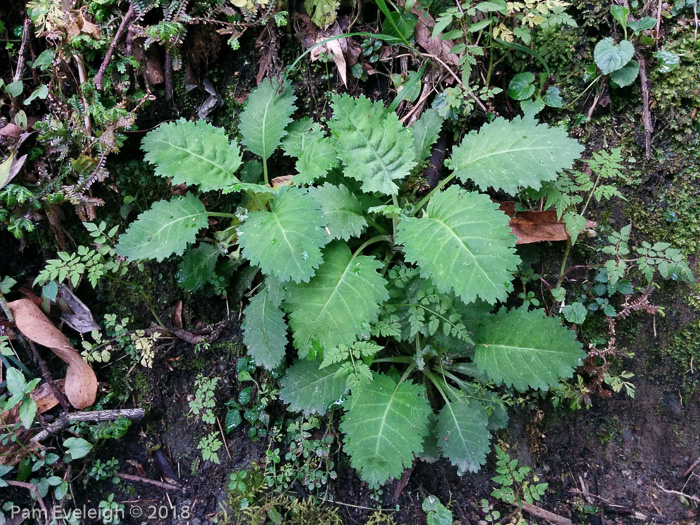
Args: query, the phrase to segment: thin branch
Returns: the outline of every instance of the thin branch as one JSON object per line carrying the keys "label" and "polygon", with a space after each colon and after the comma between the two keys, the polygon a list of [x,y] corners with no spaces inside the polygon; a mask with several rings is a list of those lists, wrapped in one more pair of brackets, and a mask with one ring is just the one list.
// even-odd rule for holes
{"label": "thin branch", "polygon": [[50,425],[45,429],[34,436],[31,441],[34,442],[39,442],[56,433],[62,430],[74,422],[86,422],[110,421],[122,417],[134,421],[142,419],[145,415],[145,411],[139,407],[134,409],[112,410],[105,410],[89,412],[82,412],[67,414],[64,413],[58,420]]}
{"label": "thin branch", "polygon": [[123,473],[116,473],[116,476],[123,480],[128,481],[152,485],[166,490],[173,490],[185,493],[185,489],[171,484],[165,483],[147,478],[142,477]]}
{"label": "thin branch", "polygon": [[536,517],[544,519],[557,525],[573,525],[573,523],[570,519],[560,516],[535,505],[526,502],[522,502],[519,504],[514,503],[513,505],[518,506],[526,512]]}
{"label": "thin branch", "polygon": [[135,14],[133,3],[130,3],[130,6],[121,23],[114,37],[99,69],[98,72],[94,78],[94,83],[98,90],[102,90],[103,78],[107,67],[119,41],[133,18],[134,18]]}
{"label": "thin branch", "polygon": [[21,45],[19,50],[17,67],[13,77],[13,82],[21,80],[26,66],[26,59],[27,49],[31,35],[31,19],[27,16],[24,21]]}
{"label": "thin branch", "polygon": [[48,513],[49,512],[45,504],[38,491],[37,486],[31,483],[24,482],[11,480],[3,480],[9,485],[29,490],[38,503],[46,519],[46,523],[49,523],[52,519],[53,515]]}

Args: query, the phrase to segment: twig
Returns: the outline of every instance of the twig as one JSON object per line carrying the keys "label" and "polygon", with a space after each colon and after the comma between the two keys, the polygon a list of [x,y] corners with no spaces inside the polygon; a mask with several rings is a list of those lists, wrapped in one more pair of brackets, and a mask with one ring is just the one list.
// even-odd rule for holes
{"label": "twig", "polygon": [[139,407],[134,409],[112,410],[105,410],[89,412],[82,412],[67,414],[64,413],[59,419],[37,434],[32,438],[31,442],[39,442],[56,433],[62,430],[74,422],[88,421],[92,422],[101,421],[110,421],[122,417],[134,421],[142,419],[145,415],[145,411]]}
{"label": "twig", "polygon": [[430,54],[425,54],[423,55],[439,63],[442,67],[446,69],[449,74],[457,81],[460,86],[476,103],[485,113],[489,113],[487,109],[480,99],[470,90],[466,87],[459,76],[441,59],[438,56]]}
{"label": "twig", "polygon": [[123,473],[116,473],[116,476],[124,480],[139,483],[147,484],[151,485],[167,490],[173,490],[185,493],[185,489],[171,484],[165,483],[147,478],[142,477]]}
{"label": "twig", "polygon": [[223,443],[228,456],[229,460],[232,459],[229,449],[226,442],[226,437],[223,430],[222,426],[218,417],[216,417],[216,419],[222,438]]}
{"label": "twig", "polygon": [[651,156],[651,134],[653,131],[653,122],[652,124],[649,102],[649,85],[644,58],[642,57],[641,53],[636,52],[636,57],[639,64],[639,72],[642,90],[643,108],[643,114],[642,112],[645,135],[645,145],[646,159],[649,160]]}
{"label": "twig", "polygon": [[27,16],[24,21],[23,28],[22,39],[18,55],[18,63],[13,78],[13,82],[16,82],[22,79],[26,65],[26,54],[31,34],[31,19]]}
{"label": "twig", "polygon": [[70,410],[70,406],[66,398],[56,385],[51,375],[45,362],[41,357],[34,343],[30,340],[26,340],[26,344],[28,344],[33,354],[34,360],[39,366],[42,377],[48,384],[62,408],[64,412],[68,412]]}
{"label": "twig", "polygon": [[698,503],[700,503],[700,497],[694,496],[678,491],[665,489],[663,486],[655,482],[656,486],[663,491],[668,494],[676,495]]}
{"label": "twig", "polygon": [[661,19],[661,15],[663,7],[663,0],[659,0],[658,3],[657,13],[656,20],[657,18],[656,29],[656,33],[655,37],[658,43]]}
{"label": "twig", "polygon": [[114,37],[99,69],[98,72],[94,78],[94,83],[98,90],[102,90],[103,79],[105,72],[118,43],[129,24],[134,17],[135,13],[133,3],[129,3],[130,6],[121,23]]}
{"label": "twig", "polygon": [[573,523],[570,519],[560,516],[535,505],[526,502],[522,502],[519,504],[513,503],[514,506],[519,506],[526,512],[536,517],[544,519],[557,525],[573,525]]}
{"label": "twig", "polygon": [[30,491],[39,504],[46,519],[47,523],[51,521],[53,516],[54,515],[50,514],[42,498],[41,498],[36,485],[30,483],[6,479],[2,481],[5,481],[8,485],[26,489]]}
{"label": "twig", "polygon": [[683,474],[682,477],[684,478],[691,474],[695,468],[699,463],[700,465],[700,458],[699,456]]}
{"label": "twig", "polygon": [[88,79],[85,66],[80,55],[76,53],[73,56],[77,66],[79,77],[80,85],[79,89],[81,93],[81,98],[84,109],[84,122],[85,130],[88,136],[92,136],[92,128],[89,110],[89,105],[86,98],[82,93],[82,86]]}

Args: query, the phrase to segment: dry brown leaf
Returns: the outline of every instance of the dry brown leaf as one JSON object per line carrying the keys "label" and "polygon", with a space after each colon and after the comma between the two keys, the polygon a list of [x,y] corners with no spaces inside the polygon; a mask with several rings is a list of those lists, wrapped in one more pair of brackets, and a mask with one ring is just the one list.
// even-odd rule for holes
{"label": "dry brown leaf", "polygon": [[[347,67],[345,53],[347,50],[347,38],[341,38],[326,43],[313,49],[310,54],[310,59],[313,61],[317,60],[322,53],[332,53],[333,60],[337,67],[343,84],[347,87]],[[340,35],[343,31],[337,21],[333,25],[324,31],[318,31],[313,39],[313,45],[332,37]]]}
{"label": "dry brown leaf", "polygon": [[100,327],[95,321],[88,307],[65,285],[61,283],[58,286],[58,303],[61,308],[60,319],[81,334],[96,330],[99,331]]}
{"label": "dry brown leaf", "polygon": [[[542,211],[533,211],[515,212],[515,201],[498,202],[500,210],[507,214],[511,218],[510,223],[512,233],[517,236],[516,244],[524,244],[549,241],[566,241],[569,237],[563,222],[557,219],[557,215],[555,210]],[[587,229],[596,227],[597,223],[587,220],[586,225]]]}
{"label": "dry brown leaf", "polygon": [[68,364],[65,382],[65,389],[68,400],[74,407],[81,409],[91,406],[95,402],[97,390],[97,380],[94,372],[73,347],[65,335],[60,332],[31,300],[25,299],[20,299],[7,304],[14,315],[16,327],[29,339],[38,344],[49,348],[61,359]]}
{"label": "dry brown leaf", "polygon": [[270,180],[270,185],[273,189],[277,189],[283,186],[288,186],[292,184],[293,175],[285,175],[279,176],[274,178]]}
{"label": "dry brown leaf", "polygon": [[412,13],[416,15],[418,19],[414,29],[414,36],[418,44],[428,53],[436,56],[450,66],[454,67],[458,66],[459,60],[458,56],[449,52],[455,44],[452,40],[442,40],[438,38],[432,38],[432,29],[436,22],[429,13],[414,6]]}
{"label": "dry brown leaf", "polygon": [[[51,387],[48,383],[43,383],[30,393],[30,398],[34,400],[37,406],[37,413],[41,414],[57,406],[59,402],[56,398]],[[20,404],[16,406],[0,415],[0,418],[9,424],[13,424],[18,421]],[[64,380],[60,379],[53,382],[60,391],[64,392]]]}

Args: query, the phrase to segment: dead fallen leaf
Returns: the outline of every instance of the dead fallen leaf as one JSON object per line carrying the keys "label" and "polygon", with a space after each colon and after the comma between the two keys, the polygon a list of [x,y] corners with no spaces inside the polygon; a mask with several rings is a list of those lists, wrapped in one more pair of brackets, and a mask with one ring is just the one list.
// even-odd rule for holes
{"label": "dead fallen leaf", "polygon": [[[37,405],[37,413],[41,414],[51,409],[60,403],[56,398],[51,387],[48,383],[43,383],[30,393],[30,398],[34,400]],[[0,419],[4,420],[7,424],[13,424],[18,421],[20,404],[16,406],[0,415]],[[64,379],[59,379],[54,382],[59,391],[64,392]]]}
{"label": "dead fallen leaf", "polygon": [[275,189],[285,186],[291,185],[291,180],[292,182],[293,175],[285,175],[277,177],[270,180],[270,186]]}
{"label": "dead fallen leaf", "polygon": [[171,324],[174,328],[179,329],[183,328],[182,314],[183,308],[183,301],[179,300],[175,306],[171,314]]}
{"label": "dead fallen leaf", "polygon": [[[318,59],[322,53],[329,53],[333,56],[333,60],[337,67],[343,84],[347,87],[347,65],[345,55],[347,48],[347,38],[341,38],[326,43],[313,49],[310,54],[310,58],[313,62]],[[342,30],[337,21],[325,31],[317,31],[312,41],[312,46],[327,39],[341,34]]]}
{"label": "dead fallen leaf", "polygon": [[60,319],[81,334],[95,330],[100,330],[100,326],[95,321],[89,309],[68,287],[63,284],[59,284],[58,287],[59,294],[58,303],[61,308]]}
{"label": "dead fallen leaf", "polygon": [[65,335],[60,332],[49,320],[39,308],[30,299],[20,299],[7,304],[14,315],[16,327],[29,339],[38,344],[49,348],[68,365],[65,381],[65,389],[68,400],[74,407],[81,409],[91,406],[95,402],[97,390],[97,380],[94,372],[73,347]]}
{"label": "dead fallen leaf", "polygon": [[[517,236],[516,244],[524,244],[549,241],[566,241],[569,237],[563,222],[557,219],[556,210],[515,212],[515,202],[509,201],[507,202],[499,202],[499,209],[505,213],[511,218],[510,222],[511,232]],[[587,220],[586,227],[588,229],[597,227],[597,223]]]}
{"label": "dead fallen leaf", "polygon": [[13,123],[8,123],[0,129],[0,136],[15,138],[19,138],[23,130],[18,126]]}
{"label": "dead fallen leaf", "polygon": [[411,11],[419,18],[414,29],[414,36],[417,43],[428,53],[437,57],[450,66],[454,67],[458,66],[459,60],[459,56],[450,52],[455,43],[451,40],[442,40],[438,38],[432,38],[432,29],[435,24],[433,17],[427,12],[418,8],[416,3]]}

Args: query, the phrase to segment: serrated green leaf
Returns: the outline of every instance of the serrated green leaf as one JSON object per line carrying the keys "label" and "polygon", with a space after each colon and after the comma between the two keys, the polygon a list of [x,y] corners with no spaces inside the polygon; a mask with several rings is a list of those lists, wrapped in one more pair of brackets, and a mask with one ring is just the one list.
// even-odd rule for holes
{"label": "serrated green leaf", "polygon": [[471,178],[482,190],[490,187],[514,194],[522,187],[540,188],[542,181],[555,181],[559,171],[570,168],[585,148],[575,140],[571,138],[559,127],[550,128],[543,124],[539,124],[531,117],[516,117],[511,122],[499,117],[479,130],[470,132],[452,152],[450,167],[463,182]]}
{"label": "serrated green leaf", "polygon": [[119,243],[114,247],[117,254],[131,260],[155,259],[159,261],[172,254],[181,255],[187,246],[195,241],[197,232],[208,225],[206,209],[200,200],[189,193],[186,197],[174,197],[169,201],[163,200],[154,203],[150,209],[139,215],[135,222],[130,225],[126,232],[119,237]]}
{"label": "serrated green leaf", "polygon": [[286,128],[287,134],[281,139],[281,146],[287,156],[300,158],[306,146],[310,143],[314,143],[324,138],[324,134],[321,128],[320,124],[313,122],[309,117],[305,117],[299,120],[291,122]]}
{"label": "serrated green leaf", "polygon": [[177,277],[178,284],[186,291],[195,291],[201,289],[213,275],[220,252],[216,246],[209,244],[203,244],[195,248],[188,249],[179,265]]}
{"label": "serrated green leaf", "polygon": [[259,266],[264,273],[273,275],[283,282],[291,280],[296,282],[308,281],[322,261],[321,248],[327,241],[327,235],[323,229],[324,221],[316,201],[303,191],[286,187],[279,190],[279,195],[270,203],[271,211],[254,211],[249,213],[247,219],[238,229],[239,244],[242,248],[242,253],[251,263]]}
{"label": "serrated green leaf", "polygon": [[181,119],[179,121],[162,124],[154,130],[147,133],[142,142],[141,149],[146,152],[144,159],[155,166],[155,173],[160,176],[170,178],[173,185],[179,184],[198,185],[202,191],[216,190],[240,181],[234,174],[241,167],[242,160],[239,147],[236,139],[229,141],[223,129],[217,128],[204,121],[192,122]]}
{"label": "serrated green leaf", "polygon": [[363,214],[362,206],[358,198],[344,186],[337,186],[327,183],[322,186],[309,189],[309,193],[319,205],[328,230],[332,238],[347,240],[360,235],[367,224]]}
{"label": "serrated green leaf", "polygon": [[301,411],[308,415],[313,413],[324,415],[331,404],[340,402],[346,390],[346,377],[337,377],[336,373],[341,365],[337,363],[320,370],[318,361],[309,361],[298,359],[288,368],[285,376],[281,381],[280,396],[282,400],[290,405],[289,409],[293,411]]}
{"label": "serrated green leaf", "polygon": [[621,41],[619,45],[615,45],[613,38],[607,36],[595,46],[594,53],[594,59],[596,64],[600,69],[603,74],[607,75],[625,66],[634,56],[634,48],[633,44],[626,40]]}
{"label": "serrated green leaf", "polygon": [[243,341],[256,364],[270,370],[278,366],[284,358],[287,342],[287,326],[284,318],[284,314],[280,307],[282,300],[279,284],[273,278],[271,283],[267,284],[253,297],[244,311],[244,320],[241,327],[243,332]]}
{"label": "serrated green leaf", "polygon": [[323,256],[324,263],[308,283],[290,285],[285,302],[284,307],[289,314],[289,323],[294,333],[294,343],[299,352],[299,356],[305,358],[312,349],[334,348],[342,344],[350,346],[358,338],[367,339],[370,335],[370,327],[377,319],[381,303],[387,300],[388,296],[385,279],[377,272],[383,265],[373,257],[359,255],[354,258],[349,248],[343,241],[334,241],[325,248]]}
{"label": "serrated green leaf", "polygon": [[440,292],[446,293],[452,291],[467,304],[478,298],[490,303],[506,299],[513,273],[521,259],[515,254],[515,236],[510,233],[509,219],[487,195],[466,191],[454,186],[446,190],[435,194],[428,203],[425,217],[405,219],[399,223],[396,242],[403,245],[407,261],[417,264],[423,277],[431,278]]}
{"label": "serrated green leaf", "polygon": [[428,434],[427,424],[432,411],[426,398],[424,388],[409,381],[405,381],[397,386],[396,382],[388,376],[374,373],[372,381],[353,392],[345,404],[348,408],[339,427],[345,435],[344,442],[344,451],[350,455],[352,465],[360,474],[361,478],[374,488],[383,484],[390,478],[398,478],[406,467],[410,466],[416,454],[421,454],[423,438]]}
{"label": "serrated green leaf", "polygon": [[314,142],[307,142],[301,155],[295,166],[298,172],[292,179],[293,183],[297,185],[302,185],[309,184],[317,179],[322,177],[332,168],[338,165],[338,156],[334,147],[328,138],[322,138]]}
{"label": "serrated green leaf", "polygon": [[580,302],[575,302],[575,303],[567,305],[562,309],[562,313],[567,321],[572,323],[579,324],[583,323],[587,315],[587,310],[585,306]]}
{"label": "serrated green leaf", "polygon": [[569,378],[585,356],[581,344],[575,340],[575,333],[562,326],[558,319],[545,316],[543,310],[528,311],[523,308],[509,311],[503,308],[496,315],[484,320],[475,337],[477,344],[474,361],[478,369],[496,383],[510,385],[522,392],[530,388],[546,390],[559,382],[561,378]]}
{"label": "serrated green leaf", "polygon": [[249,150],[267,160],[277,148],[286,133],[285,127],[292,121],[291,116],[295,109],[295,96],[290,82],[284,82],[281,88],[275,85],[268,79],[264,79],[256,89],[252,91],[248,98],[248,105],[242,113],[239,129],[243,137],[242,142]]}
{"label": "serrated green leaf", "polygon": [[418,120],[412,125],[412,136],[416,162],[422,162],[427,159],[431,152],[432,145],[436,142],[442,128],[443,120],[437,110],[433,109],[429,109],[424,111]]}
{"label": "serrated green leaf", "polygon": [[450,460],[453,465],[457,466],[459,475],[469,472],[477,472],[484,463],[489,449],[490,433],[487,429],[488,418],[483,407],[479,402],[474,400],[468,403],[461,400],[452,402],[447,402],[438,415],[436,433],[438,438],[437,444],[443,456]]}
{"label": "serrated green leaf", "polygon": [[345,175],[362,182],[362,190],[368,193],[377,192],[389,195],[397,195],[399,188],[393,181],[403,179],[415,165],[412,139],[409,131],[400,123],[396,114],[390,112],[379,102],[372,102],[364,96],[353,98],[347,95],[334,95],[332,100],[334,114],[331,124],[331,130],[335,138],[338,155],[345,165]]}

